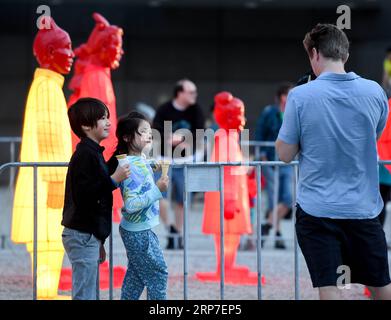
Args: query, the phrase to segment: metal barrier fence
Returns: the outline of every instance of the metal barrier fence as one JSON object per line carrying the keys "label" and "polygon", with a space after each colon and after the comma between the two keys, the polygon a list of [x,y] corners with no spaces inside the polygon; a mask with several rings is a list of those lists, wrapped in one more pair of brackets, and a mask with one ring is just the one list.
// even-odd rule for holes
{"label": "metal barrier fence", "polygon": [[[243,166],[247,167],[251,166],[256,168],[256,177],[257,195],[256,199],[257,225],[257,242],[256,240],[257,272],[258,279],[257,286],[257,296],[260,301],[262,297],[261,273],[262,269],[261,248],[262,248],[261,241],[262,237],[261,230],[261,194],[260,190],[261,182],[262,167],[267,166],[273,166],[277,167],[284,166],[292,166],[294,171],[292,182],[293,206],[293,218],[295,223],[295,209],[294,200],[296,196],[297,167],[298,163],[296,160],[288,164],[278,161],[254,161],[246,163],[240,162],[200,163],[184,164],[184,177],[185,181],[184,194],[184,286],[184,300],[188,300],[188,233],[189,193],[196,192],[219,191],[220,197],[220,259],[221,263],[220,270],[220,299],[224,301],[224,289],[225,285],[224,276],[224,184],[224,166]],[[294,261],[295,277],[295,299],[299,300],[299,288],[298,275],[299,271],[298,248],[295,231],[294,233],[294,245],[295,257]],[[188,177],[191,176],[191,181]]]}
{"label": "metal barrier fence", "polygon": [[[220,299],[224,300],[224,290],[225,286],[224,279],[224,166],[235,166],[256,167],[256,172],[257,197],[256,201],[257,223],[257,274],[258,278],[257,289],[257,296],[260,301],[262,297],[261,273],[262,271],[261,220],[261,196],[260,188],[262,167],[269,166],[281,167],[282,166],[291,166],[294,171],[292,182],[293,228],[295,224],[295,215],[296,183],[298,176],[298,162],[294,161],[288,164],[280,161],[255,161],[251,162],[192,163],[184,164],[173,164],[172,167],[184,167],[184,205],[184,270],[183,274],[184,280],[184,300],[188,300],[188,234],[189,196],[191,192],[196,192],[219,191],[220,195],[220,259],[221,263],[220,272]],[[27,167],[33,167],[33,186],[34,198],[33,223],[34,227],[33,246],[33,300],[37,300],[37,242],[38,238],[37,231],[38,222],[37,189],[37,175],[39,167],[66,167],[69,163],[49,163],[43,162],[19,163],[16,162],[12,163],[7,163],[0,166],[0,175],[6,168]],[[295,300],[300,300],[299,273],[299,250],[296,237],[296,233],[294,230],[294,271],[295,293]],[[113,251],[112,234],[111,232],[109,244],[109,299],[113,300]],[[386,164],[391,164],[391,160],[387,161],[379,161],[379,163]],[[97,297],[99,297],[99,285],[97,288]],[[99,280],[99,270],[98,272],[98,282]]]}
{"label": "metal barrier fence", "polygon": [[[275,147],[275,142],[269,141],[241,141],[242,145],[245,146],[254,147],[254,154],[255,160],[260,160],[260,152],[262,147]],[[5,137],[0,137],[0,143],[8,143],[10,148],[9,150],[10,154],[9,162],[16,162],[16,144],[22,141],[21,137],[13,136],[15,137],[7,137],[3,136]],[[274,182],[274,186],[273,209],[272,213],[273,217],[273,225],[275,225],[277,218],[277,203],[279,196],[279,184],[278,186],[279,178],[278,171],[275,171],[273,176]],[[10,195],[11,201],[13,198],[13,194],[16,171],[14,167],[11,167],[10,171],[9,180],[9,185]],[[172,188],[170,183],[167,193],[168,207],[167,209],[170,217],[174,214],[171,198],[172,194]],[[4,234],[0,234],[0,249],[5,249],[5,245],[8,239],[8,235]],[[165,236],[172,237],[177,241],[181,234],[165,232]],[[275,241],[275,239],[281,239],[290,240],[281,236],[277,236],[275,228],[273,230],[272,237],[272,241]],[[196,234],[193,234],[190,236],[195,237],[200,236]]]}
{"label": "metal barrier fence", "polygon": [[[16,160],[16,144],[21,142],[21,137],[7,137],[3,136],[5,137],[0,137],[0,143],[4,144],[5,143],[9,144],[9,161],[11,162],[15,162]],[[12,167],[10,171],[9,178],[9,190],[11,194],[11,199],[13,198],[13,194],[15,177],[15,168]],[[0,234],[0,249],[4,249],[5,248],[8,235],[4,234]]]}
{"label": "metal barrier fence", "polygon": [[[21,137],[0,137],[0,143],[8,143],[10,148],[9,151],[10,157],[9,161],[11,162],[15,162],[16,160],[16,148],[15,148],[17,143],[21,143],[22,140]],[[10,190],[14,189],[11,187],[14,185],[15,173],[15,169],[11,167],[9,181],[9,187],[12,189]]]}

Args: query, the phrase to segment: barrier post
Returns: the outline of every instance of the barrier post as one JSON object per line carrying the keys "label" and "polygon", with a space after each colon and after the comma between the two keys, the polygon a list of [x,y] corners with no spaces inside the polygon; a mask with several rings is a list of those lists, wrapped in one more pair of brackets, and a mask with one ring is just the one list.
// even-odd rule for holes
{"label": "barrier post", "polygon": [[34,195],[33,193],[34,202],[33,207],[34,205],[33,229],[34,227],[33,236],[33,300],[37,300],[37,252],[38,230],[38,219],[37,192],[37,167],[35,164],[33,167],[33,189]]}
{"label": "barrier post", "polygon": [[184,300],[188,300],[188,282],[187,284],[188,278],[188,232],[188,213],[189,209],[188,190],[188,169],[186,163],[184,166],[184,218],[183,227],[184,249]]}
{"label": "barrier post", "polygon": [[258,280],[257,287],[258,285],[257,292],[258,300],[262,300],[262,274],[261,269],[262,271],[261,264],[262,260],[261,259],[261,247],[262,247],[261,243],[262,239],[261,228],[261,182],[260,184],[261,178],[261,166],[257,164],[256,169],[256,184],[257,196],[256,200],[257,224],[257,242],[256,240],[257,248],[257,272]]}
{"label": "barrier post", "polygon": [[109,300],[113,300],[113,232],[112,223],[111,226],[111,230],[109,238]]}
{"label": "barrier post", "polygon": [[224,167],[223,165],[219,165],[219,175],[220,181],[219,185],[220,193],[220,270],[220,299],[224,301],[224,279],[225,275],[224,246]]}
{"label": "barrier post", "polygon": [[293,174],[292,185],[293,189],[292,196],[293,201],[292,206],[293,225],[294,239],[294,263],[295,285],[295,300],[300,300],[300,294],[299,289],[300,291],[299,282],[299,265],[298,246],[296,230],[295,226],[296,220],[296,210],[297,210],[296,206],[297,176],[297,169],[298,169],[296,165],[292,165]]}

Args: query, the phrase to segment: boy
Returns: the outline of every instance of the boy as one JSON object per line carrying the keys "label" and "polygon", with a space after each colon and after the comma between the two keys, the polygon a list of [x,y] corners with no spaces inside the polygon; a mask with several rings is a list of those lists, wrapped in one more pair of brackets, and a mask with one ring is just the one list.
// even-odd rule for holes
{"label": "boy", "polygon": [[99,100],[92,98],[81,98],[69,108],[68,115],[72,131],[81,139],[70,161],[67,173],[62,225],[65,227],[62,236],[63,244],[72,265],[72,299],[77,300],[96,300],[98,264],[104,262],[106,254],[104,247],[104,243],[111,231],[111,218],[113,199],[112,192],[122,180],[126,179],[130,174],[129,166],[118,166],[115,172],[110,176],[102,154],[104,147],[100,147],[100,142],[108,137],[110,128],[109,111],[106,105]]}

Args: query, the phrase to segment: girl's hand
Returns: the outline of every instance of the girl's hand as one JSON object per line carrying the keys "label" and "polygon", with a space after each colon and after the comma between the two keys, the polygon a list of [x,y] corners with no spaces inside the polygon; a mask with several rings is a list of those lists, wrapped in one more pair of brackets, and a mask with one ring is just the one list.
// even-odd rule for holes
{"label": "girl's hand", "polygon": [[127,164],[123,166],[118,165],[116,170],[111,177],[113,179],[118,183],[119,183],[124,180],[130,176],[130,166],[131,165]]}
{"label": "girl's hand", "polygon": [[154,173],[155,172],[161,171],[161,165],[159,161],[154,160],[150,162],[151,167]]}
{"label": "girl's hand", "polygon": [[157,186],[161,192],[166,192],[168,188],[169,181],[169,177],[167,176],[162,176],[156,183]]}

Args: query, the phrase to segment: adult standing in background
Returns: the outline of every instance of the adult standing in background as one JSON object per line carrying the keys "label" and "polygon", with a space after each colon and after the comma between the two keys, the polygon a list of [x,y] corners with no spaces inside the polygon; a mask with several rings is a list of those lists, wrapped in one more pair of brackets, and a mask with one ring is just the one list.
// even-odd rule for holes
{"label": "adult standing in background", "polygon": [[[187,129],[192,133],[193,143],[192,154],[194,155],[197,149],[196,142],[196,129],[204,129],[204,116],[200,107],[197,103],[197,87],[190,79],[183,79],[178,81],[175,85],[172,99],[160,106],[157,110],[153,123],[153,128],[159,131],[161,138],[161,154],[163,158],[168,158],[176,163],[180,163],[182,155],[176,155],[176,159],[171,159],[171,156],[175,156],[174,152],[175,148],[185,148],[187,143],[182,134],[178,134],[177,130],[183,129]],[[177,237],[169,236],[167,245],[167,249],[182,249],[183,247],[181,234],[183,225],[183,201],[184,181],[183,168],[170,168],[171,183],[174,190],[175,210],[175,225],[169,225],[167,213],[168,209],[167,194],[163,194],[164,198],[160,202],[160,211],[163,222],[166,226],[169,233],[179,234]],[[172,126],[172,134],[164,135],[164,121],[170,121]],[[190,159],[182,158],[182,161]]]}
{"label": "adult standing in background", "polygon": [[[273,142],[277,139],[278,133],[281,127],[288,93],[293,86],[291,83],[285,83],[280,85],[276,92],[275,99],[276,103],[271,105],[266,106],[258,119],[256,126],[256,141],[264,141]],[[292,176],[292,167],[280,167],[278,175],[279,182],[279,186],[277,204],[277,217],[276,234],[279,238],[282,236],[279,222],[290,212],[292,201],[291,186]],[[273,217],[272,213],[274,209],[274,182],[275,168],[270,166],[263,167],[263,172],[266,179],[266,186],[268,198],[267,222],[262,227],[262,235],[268,235],[273,225]],[[277,161],[275,147],[261,147],[261,161]],[[280,249],[285,249],[285,245],[283,239],[277,239],[275,243],[275,248]]]}

